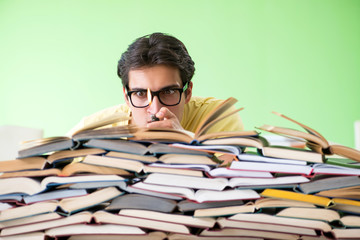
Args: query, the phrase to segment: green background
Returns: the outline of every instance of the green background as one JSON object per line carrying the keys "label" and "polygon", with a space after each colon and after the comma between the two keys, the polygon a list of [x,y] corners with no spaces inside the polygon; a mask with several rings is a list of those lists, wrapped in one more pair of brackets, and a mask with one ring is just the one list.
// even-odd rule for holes
{"label": "green background", "polygon": [[84,116],[110,106],[124,102],[121,83],[116,74],[116,66],[121,54],[135,38],[157,31],[174,35],[184,42],[197,66],[194,78],[194,95],[211,96],[223,99],[232,96],[238,99],[237,107],[246,107],[241,113],[246,130],[264,124],[297,127],[270,113],[274,110],[287,115],[318,130],[329,140],[354,147],[353,123],[360,118],[360,1],[356,0],[212,0],[150,0],[57,0],[0,0],[0,125],[7,124],[43,128],[46,136],[63,135]]}

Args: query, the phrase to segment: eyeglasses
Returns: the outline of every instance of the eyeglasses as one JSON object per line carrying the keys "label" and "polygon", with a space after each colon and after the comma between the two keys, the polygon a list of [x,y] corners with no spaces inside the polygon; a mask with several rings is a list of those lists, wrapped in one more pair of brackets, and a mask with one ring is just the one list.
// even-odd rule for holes
{"label": "eyeglasses", "polygon": [[129,98],[132,105],[137,108],[142,108],[146,107],[150,105],[154,97],[157,96],[161,104],[167,106],[174,106],[179,104],[181,100],[182,93],[186,91],[188,87],[188,83],[186,83],[183,88],[173,88],[163,89],[159,91],[152,91],[148,88],[147,90],[141,90],[127,91],[127,95]]}

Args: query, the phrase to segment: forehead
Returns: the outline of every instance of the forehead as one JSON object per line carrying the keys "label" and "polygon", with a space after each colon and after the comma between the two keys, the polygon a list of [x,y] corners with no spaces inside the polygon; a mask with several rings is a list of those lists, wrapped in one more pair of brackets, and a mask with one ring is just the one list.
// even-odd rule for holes
{"label": "forehead", "polygon": [[138,88],[145,88],[143,89],[149,88],[154,91],[155,91],[168,86],[176,86],[181,87],[182,83],[179,70],[174,67],[162,65],[156,65],[158,66],[146,67],[138,69],[134,69],[129,71],[129,89]]}

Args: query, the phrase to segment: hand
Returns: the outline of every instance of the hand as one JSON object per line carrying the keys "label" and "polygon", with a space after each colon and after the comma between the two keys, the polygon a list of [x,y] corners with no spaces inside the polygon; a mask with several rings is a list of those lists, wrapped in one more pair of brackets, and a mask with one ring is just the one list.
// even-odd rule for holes
{"label": "hand", "polygon": [[159,118],[159,121],[156,121],[148,123],[147,126],[149,128],[166,128],[183,130],[183,128],[180,123],[179,120],[176,115],[171,112],[168,108],[164,107],[162,107],[159,111],[159,112],[154,115],[158,118]]}

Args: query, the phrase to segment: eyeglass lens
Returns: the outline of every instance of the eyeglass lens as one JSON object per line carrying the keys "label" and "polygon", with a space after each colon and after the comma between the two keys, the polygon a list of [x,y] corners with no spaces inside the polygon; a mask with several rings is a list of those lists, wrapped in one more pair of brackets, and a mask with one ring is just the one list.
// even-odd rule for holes
{"label": "eyeglass lens", "polygon": [[[168,106],[176,105],[180,102],[181,98],[181,90],[177,89],[167,89],[169,90],[164,90],[157,92],[153,93],[153,94],[152,98],[156,96],[159,98],[160,103],[161,103]],[[142,90],[140,91],[136,91],[131,93],[130,96],[132,104],[136,107],[145,107],[149,105],[149,101],[148,94],[146,90]]]}

